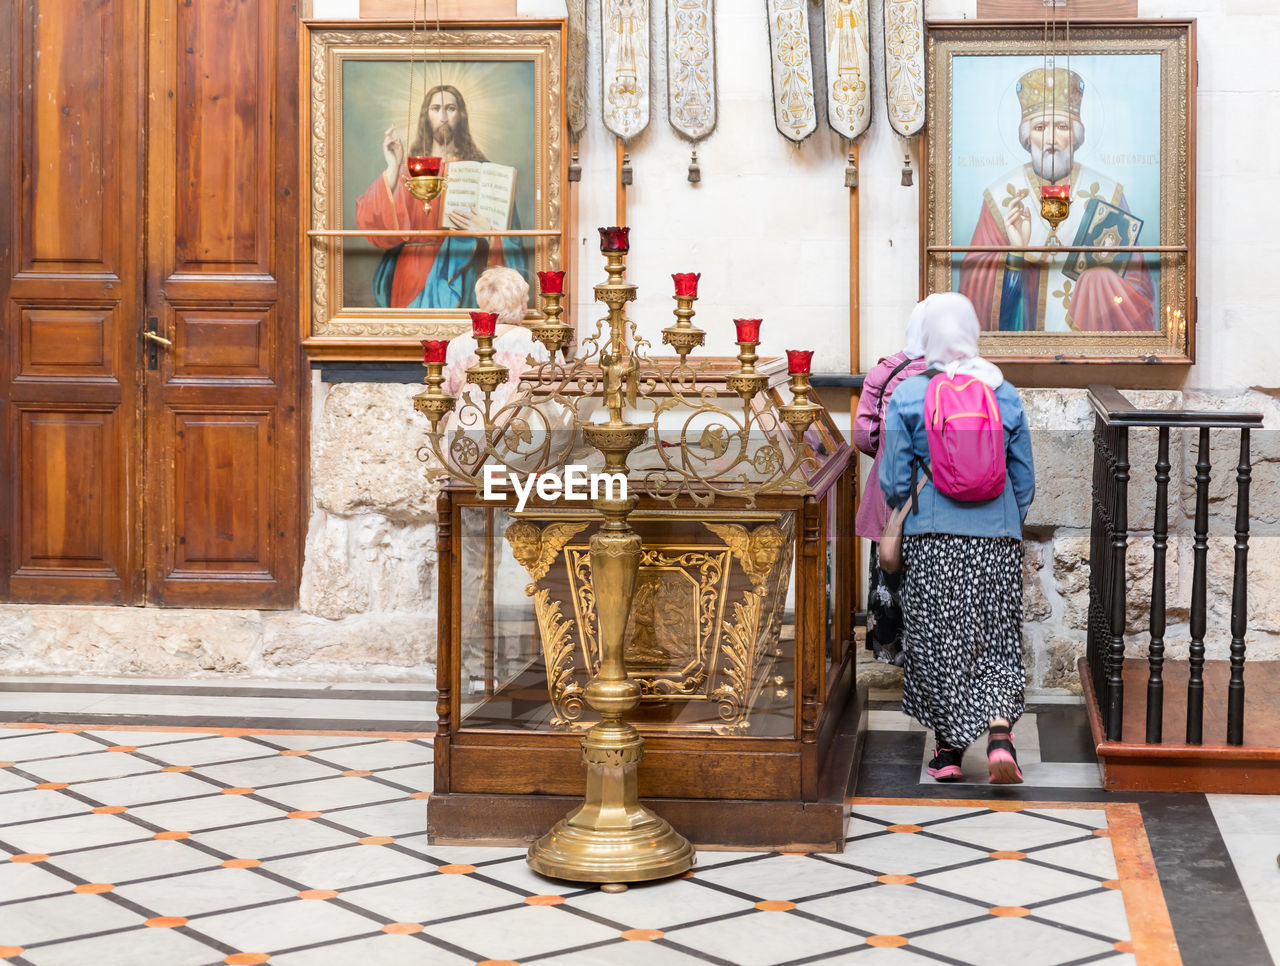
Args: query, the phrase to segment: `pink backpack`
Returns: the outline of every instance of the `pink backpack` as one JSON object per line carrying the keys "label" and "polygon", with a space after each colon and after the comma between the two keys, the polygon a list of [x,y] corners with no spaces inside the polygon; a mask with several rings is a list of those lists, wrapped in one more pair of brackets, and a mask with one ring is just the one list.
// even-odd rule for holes
{"label": "pink backpack", "polygon": [[994,498],[1004,491],[1006,476],[1005,440],[999,407],[992,388],[976,377],[939,374],[930,379],[925,398],[926,433],[931,463],[931,478],[939,492],[959,501],[980,501]]}

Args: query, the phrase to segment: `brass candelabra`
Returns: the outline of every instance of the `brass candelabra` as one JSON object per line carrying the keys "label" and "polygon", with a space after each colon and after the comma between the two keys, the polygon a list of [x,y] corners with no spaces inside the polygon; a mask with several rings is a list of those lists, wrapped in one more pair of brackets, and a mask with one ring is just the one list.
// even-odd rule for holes
{"label": "brass candelabra", "polygon": [[[548,349],[549,359],[523,372],[510,399],[495,406],[494,391],[509,380],[509,371],[493,362],[493,317],[473,313],[478,362],[467,370],[467,382],[479,390],[452,397],[442,386],[447,342],[424,342],[427,388],[415,397],[415,406],[432,424],[419,458],[438,464],[454,481],[481,488],[485,464],[526,472],[555,472],[585,446],[602,455],[604,472],[624,476],[640,493],[675,504],[682,495],[703,506],[719,498],[744,498],[750,507],[760,493],[800,491],[816,465],[803,436],[823,407],[809,400],[809,352],[788,351],[792,402],[778,406],[767,391],[768,379],[755,370],[760,320],[738,320],[739,370],[726,378],[724,388],[706,383],[705,367],[692,365],[687,357],[706,337],[692,322],[698,275],[676,275],[676,324],[663,330],[663,342],[676,350],[679,362],[654,361],[624,307],[636,298],[636,286],[625,280],[628,228],[601,228],[607,279],[594,287],[595,297],[609,308],[571,363],[563,357],[573,329],[560,322],[563,273],[540,273],[544,320],[530,325],[534,338]],[[681,874],[694,864],[694,852],[688,841],[638,800],[637,769],[643,757],[643,737],[625,718],[640,702],[640,687],[626,673],[624,637],[642,558],[642,539],[627,522],[639,499],[629,488],[622,496],[610,491],[592,501],[604,522],[590,540],[591,581],[597,606],[599,657],[597,672],[584,691],[587,702],[602,718],[582,738],[582,759],[587,768],[585,800],[529,848],[528,862],[535,871],[554,878],[603,883],[608,888]],[[647,466],[634,470],[628,466],[633,453],[653,442]]]}

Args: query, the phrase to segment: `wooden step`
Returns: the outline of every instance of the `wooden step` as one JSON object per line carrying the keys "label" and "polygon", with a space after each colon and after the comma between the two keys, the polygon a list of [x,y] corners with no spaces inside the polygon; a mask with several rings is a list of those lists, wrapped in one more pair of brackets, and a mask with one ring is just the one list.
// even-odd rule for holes
{"label": "wooden step", "polygon": [[1124,721],[1121,741],[1107,741],[1087,663],[1082,657],[1079,668],[1090,725],[1106,789],[1192,792],[1280,794],[1280,661],[1246,661],[1244,676],[1245,689],[1244,745],[1226,746],[1227,687],[1230,669],[1228,661],[1206,661],[1204,669],[1203,745],[1185,743],[1187,662],[1166,660],[1164,667],[1163,743],[1145,744],[1148,662],[1144,659],[1127,659],[1124,663]]}

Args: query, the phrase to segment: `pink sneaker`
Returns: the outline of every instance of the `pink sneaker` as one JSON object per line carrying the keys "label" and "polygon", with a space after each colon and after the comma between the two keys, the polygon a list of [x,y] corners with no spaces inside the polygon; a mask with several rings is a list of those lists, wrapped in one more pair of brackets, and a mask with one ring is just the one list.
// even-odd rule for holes
{"label": "pink sneaker", "polygon": [[1023,782],[1023,777],[1017,762],[1015,749],[1012,740],[1014,736],[1010,729],[999,727],[989,728],[989,734],[987,751],[990,782],[994,784],[1018,784]]}
{"label": "pink sneaker", "polygon": [[958,749],[939,746],[935,746],[935,756],[930,761],[927,767],[928,774],[938,782],[946,782],[962,780],[964,776],[961,767],[962,751]]}

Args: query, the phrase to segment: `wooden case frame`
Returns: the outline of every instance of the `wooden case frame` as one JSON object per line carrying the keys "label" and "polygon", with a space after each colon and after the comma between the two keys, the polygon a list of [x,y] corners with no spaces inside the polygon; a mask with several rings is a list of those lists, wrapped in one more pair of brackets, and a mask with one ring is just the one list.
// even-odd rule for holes
{"label": "wooden case frame", "polygon": [[[1159,239],[1141,238],[1148,264],[1159,264],[1159,280],[1154,289],[1154,315],[1160,326],[1149,332],[1088,331],[1071,326],[1067,331],[1044,331],[1043,298],[1034,331],[989,331],[984,321],[982,353],[996,360],[1024,363],[1193,363],[1197,306],[1195,290],[1195,99],[1196,83],[1195,20],[1160,20],[1072,22],[1069,47],[1073,56],[1108,54],[1159,54]],[[955,249],[970,247],[969,226],[962,228],[963,239],[953,233],[954,58],[958,56],[1041,56],[1045,48],[1044,23],[1008,21],[930,21],[927,36],[928,111],[920,202],[920,295],[953,290],[952,270],[965,256]],[[1067,66],[1065,30],[1059,21],[1057,33],[1057,66]]]}
{"label": "wooden case frame", "polygon": [[[365,234],[354,225],[343,225],[345,193],[364,191],[364,184],[344,184],[343,64],[355,60],[425,64],[426,78],[436,63],[526,61],[533,63],[535,116],[533,134],[534,225],[508,231],[488,231],[485,236],[530,237],[534,243],[529,269],[531,292],[536,292],[534,270],[561,269],[568,247],[564,209],[567,198],[567,135],[564,106],[566,45],[564,20],[524,20],[507,23],[449,23],[439,30],[403,22],[348,22],[306,21],[302,57],[306,77],[303,114],[307,121],[301,146],[305,182],[309,187],[309,227],[304,246],[309,294],[302,301],[301,333],[305,350],[313,359],[418,360],[421,339],[451,337],[469,329],[469,305],[456,308],[385,308],[374,305],[344,305],[344,245]],[[421,79],[414,88],[414,99],[424,95]]]}

